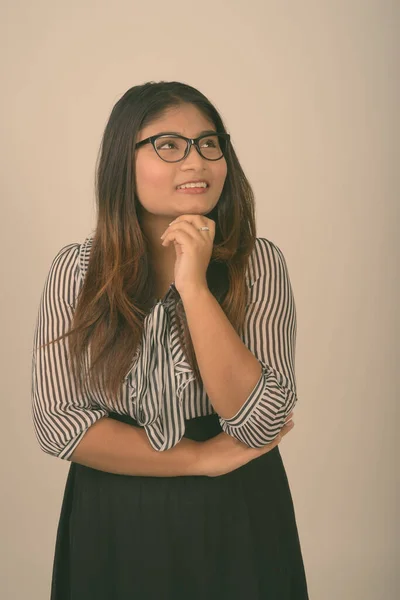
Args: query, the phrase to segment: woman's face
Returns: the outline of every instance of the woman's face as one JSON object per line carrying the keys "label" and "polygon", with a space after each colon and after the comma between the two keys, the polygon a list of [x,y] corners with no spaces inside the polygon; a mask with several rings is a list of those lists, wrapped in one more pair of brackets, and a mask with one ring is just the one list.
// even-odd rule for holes
{"label": "woman's face", "polygon": [[[191,147],[189,155],[183,160],[173,163],[164,162],[154,150],[151,143],[144,145],[136,150],[135,160],[137,196],[142,207],[142,224],[158,231],[164,231],[172,220],[183,214],[207,214],[216,206],[223,188],[227,173],[227,165],[224,157],[216,161],[210,161],[200,156],[195,147]],[[189,138],[196,138],[205,130],[215,130],[215,126],[192,104],[185,104],[177,108],[169,109],[165,115],[140,131],[138,142],[150,136],[164,132],[176,132]],[[192,179],[205,179],[210,184],[205,193],[199,194],[190,194],[177,191],[177,186]]]}

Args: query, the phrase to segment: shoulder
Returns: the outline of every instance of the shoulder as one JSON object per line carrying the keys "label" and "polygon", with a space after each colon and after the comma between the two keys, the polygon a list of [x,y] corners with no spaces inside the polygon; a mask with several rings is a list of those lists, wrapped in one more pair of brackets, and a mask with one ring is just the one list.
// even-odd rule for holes
{"label": "shoulder", "polygon": [[89,236],[82,242],[72,242],[61,247],[53,258],[50,267],[47,278],[48,282],[48,289],[54,289],[58,294],[61,290],[63,294],[67,296],[70,302],[74,301],[82,285],[87,269],[93,237]]}
{"label": "shoulder", "polygon": [[52,264],[55,267],[61,265],[68,266],[75,266],[83,274],[85,274],[88,265],[93,238],[93,236],[89,236],[82,242],[72,242],[62,247],[58,251],[53,259]]}
{"label": "shoulder", "polygon": [[264,237],[256,237],[254,247],[250,254],[246,274],[246,280],[249,286],[252,286],[259,278],[267,276],[271,276],[275,273],[282,270],[282,267],[286,272],[286,262],[282,251],[276,243]]}

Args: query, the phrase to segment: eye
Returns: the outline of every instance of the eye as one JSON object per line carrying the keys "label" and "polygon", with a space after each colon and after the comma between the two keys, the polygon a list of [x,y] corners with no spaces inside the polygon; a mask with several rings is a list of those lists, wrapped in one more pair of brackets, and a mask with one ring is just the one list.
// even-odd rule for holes
{"label": "eye", "polygon": [[172,147],[176,148],[176,144],[174,142],[168,141],[169,142],[165,142],[160,145],[156,146],[160,149],[164,149],[165,146],[174,146]]}
{"label": "eye", "polygon": [[184,147],[184,142],[179,138],[172,136],[163,136],[157,139],[156,144],[157,150],[165,152],[166,151],[173,151],[178,150],[182,147]]}
{"label": "eye", "polygon": [[209,145],[206,147],[216,147],[216,141],[210,138],[208,139],[202,140],[201,143],[202,146],[206,144]]}

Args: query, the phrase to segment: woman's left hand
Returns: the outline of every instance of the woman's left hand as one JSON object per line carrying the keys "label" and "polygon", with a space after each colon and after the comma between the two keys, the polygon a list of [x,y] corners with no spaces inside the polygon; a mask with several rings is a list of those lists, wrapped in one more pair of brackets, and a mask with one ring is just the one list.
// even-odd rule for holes
{"label": "woman's left hand", "polygon": [[[175,246],[176,255],[176,259],[174,271],[174,283],[177,290],[181,296],[188,292],[192,293],[208,287],[206,276],[207,269],[212,255],[215,232],[215,222],[207,217],[197,214],[190,214],[186,215],[181,215],[172,222],[161,237],[163,246],[167,246],[173,242]],[[198,231],[203,226],[209,227],[209,230]]]}

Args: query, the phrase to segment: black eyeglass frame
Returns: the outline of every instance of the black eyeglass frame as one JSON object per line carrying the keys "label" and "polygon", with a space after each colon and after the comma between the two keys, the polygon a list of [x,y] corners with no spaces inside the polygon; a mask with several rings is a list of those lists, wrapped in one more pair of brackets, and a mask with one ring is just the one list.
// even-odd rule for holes
{"label": "black eyeglass frame", "polygon": [[[190,138],[174,133],[165,132],[151,136],[135,144],[135,149],[136,149],[147,143],[151,143],[156,153],[164,162],[173,163],[179,162],[187,157],[190,151],[192,145],[194,145],[197,151],[201,157],[207,160],[214,161],[221,160],[224,156],[230,140],[230,134],[214,131],[195,138]],[[184,139],[187,143],[187,147],[183,157],[176,161],[168,161],[161,157],[156,148],[155,143],[156,139],[164,136]],[[211,159],[202,155],[199,145],[199,141],[203,138],[209,137],[213,135],[217,135],[225,139],[226,144],[220,157],[216,159]]]}

